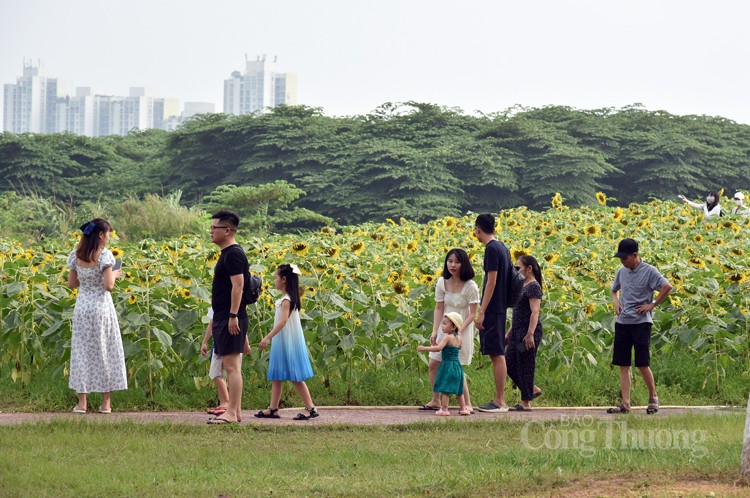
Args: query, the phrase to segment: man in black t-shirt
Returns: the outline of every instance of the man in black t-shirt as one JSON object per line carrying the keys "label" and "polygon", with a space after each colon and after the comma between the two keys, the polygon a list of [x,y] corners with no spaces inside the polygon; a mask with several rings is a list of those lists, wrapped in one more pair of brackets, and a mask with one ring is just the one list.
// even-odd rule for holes
{"label": "man in black t-shirt", "polygon": [[216,264],[212,286],[212,306],[214,314],[212,330],[216,352],[222,359],[222,364],[227,373],[229,399],[227,411],[221,416],[210,420],[209,424],[220,424],[241,422],[241,400],[243,384],[241,370],[241,355],[244,351],[247,339],[248,321],[245,306],[242,302],[244,279],[249,270],[249,264],[243,249],[234,239],[240,221],[238,215],[229,211],[220,211],[213,215],[210,229],[211,241],[221,247],[221,254]]}
{"label": "man in black t-shirt", "polygon": [[504,345],[508,290],[511,273],[510,253],[505,245],[494,237],[495,229],[495,218],[490,214],[481,214],[476,218],[474,233],[478,240],[485,246],[484,265],[484,276],[482,298],[480,308],[476,318],[476,325],[479,331],[481,353],[490,357],[492,363],[496,392],[494,399],[483,405],[479,405],[477,409],[484,412],[507,412],[509,409],[505,402],[504,393],[507,370]]}

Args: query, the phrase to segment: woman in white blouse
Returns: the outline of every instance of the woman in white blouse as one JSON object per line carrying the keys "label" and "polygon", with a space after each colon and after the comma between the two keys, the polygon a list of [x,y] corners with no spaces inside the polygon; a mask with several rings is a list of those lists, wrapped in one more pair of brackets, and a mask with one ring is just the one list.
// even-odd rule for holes
{"label": "woman in white blouse", "polygon": [[719,203],[719,196],[718,192],[712,191],[707,195],[705,204],[696,203],[689,200],[683,195],[678,195],[679,198],[685,203],[696,209],[702,209],[706,221],[709,221],[713,218],[721,217],[721,206]]}
{"label": "woman in white blouse", "polygon": [[[440,324],[445,313],[458,312],[463,318],[463,322],[459,330],[462,342],[459,358],[461,365],[469,365],[472,359],[474,347],[474,326],[473,322],[480,299],[478,286],[473,280],[475,273],[466,252],[459,248],[453,248],[447,253],[444,264],[443,275],[437,282],[435,297],[436,305],[434,313],[433,330],[429,340],[432,345],[438,344],[443,338],[443,334]],[[434,385],[435,379],[441,360],[441,352],[429,354],[429,370],[431,386]],[[436,410],[440,409],[439,393],[433,393],[433,400],[418,409],[422,410]],[[473,413],[466,377],[464,375],[464,393],[466,405],[470,413]]]}

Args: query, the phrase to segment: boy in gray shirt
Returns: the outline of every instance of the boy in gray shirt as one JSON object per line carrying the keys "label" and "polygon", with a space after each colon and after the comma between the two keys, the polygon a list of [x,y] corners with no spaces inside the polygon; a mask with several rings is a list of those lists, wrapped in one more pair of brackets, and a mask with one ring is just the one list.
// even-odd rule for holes
{"label": "boy in gray shirt", "polygon": [[[641,260],[638,253],[638,244],[634,239],[626,238],[619,243],[618,252],[613,256],[620,259],[623,267],[618,270],[611,287],[611,291],[616,317],[612,365],[620,366],[620,378],[622,402],[617,407],[608,409],[608,413],[627,413],[631,410],[630,399],[630,370],[632,353],[635,349],[635,365],[639,370],[649,391],[649,401],[646,413],[653,414],[659,410],[659,400],[656,392],[653,374],[650,368],[650,354],[649,350],[651,333],[653,323],[652,312],[655,307],[666,299],[672,288],[671,284],[659,273],[657,269]],[[656,290],[660,292],[655,301],[653,295]]]}

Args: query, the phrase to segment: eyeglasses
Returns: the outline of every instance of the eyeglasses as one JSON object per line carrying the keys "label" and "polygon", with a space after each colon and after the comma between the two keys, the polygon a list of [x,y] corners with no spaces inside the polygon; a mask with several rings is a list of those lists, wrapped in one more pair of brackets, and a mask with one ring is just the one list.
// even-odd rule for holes
{"label": "eyeglasses", "polygon": [[740,200],[740,198],[736,197],[734,197],[734,200]]}
{"label": "eyeglasses", "polygon": [[212,232],[218,229],[222,229],[223,228],[228,229],[231,227],[223,226],[211,226],[209,230]]}

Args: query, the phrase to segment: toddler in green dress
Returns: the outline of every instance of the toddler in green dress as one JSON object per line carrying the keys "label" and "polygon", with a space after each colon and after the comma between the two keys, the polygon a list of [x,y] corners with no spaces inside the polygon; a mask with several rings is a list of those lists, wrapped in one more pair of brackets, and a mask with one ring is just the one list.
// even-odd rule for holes
{"label": "toddler in green dress", "polygon": [[448,406],[451,394],[457,395],[460,409],[459,415],[469,415],[469,411],[466,406],[463,394],[464,376],[463,370],[459,360],[459,352],[461,348],[461,338],[458,331],[464,320],[462,316],[456,312],[445,313],[441,323],[442,330],[445,335],[440,343],[434,346],[418,346],[418,352],[442,352],[442,358],[434,384],[433,391],[441,394],[441,408],[434,414],[438,416],[449,416]]}

